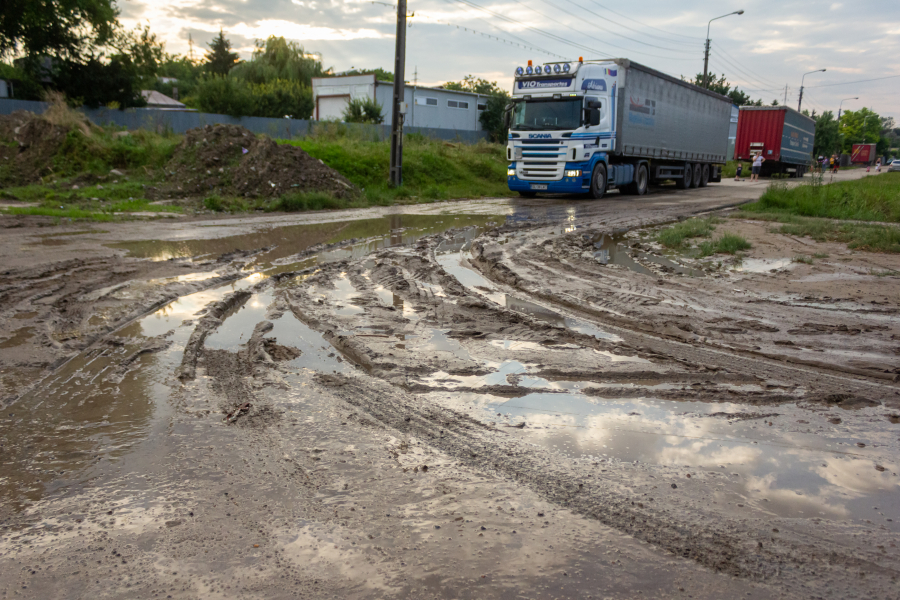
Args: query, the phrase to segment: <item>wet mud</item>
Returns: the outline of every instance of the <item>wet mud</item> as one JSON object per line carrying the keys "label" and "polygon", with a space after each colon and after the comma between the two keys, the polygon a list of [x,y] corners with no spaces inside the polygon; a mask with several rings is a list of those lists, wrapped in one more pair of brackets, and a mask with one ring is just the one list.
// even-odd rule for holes
{"label": "wet mud", "polygon": [[[0,437],[6,467],[0,479],[0,589],[9,597],[558,598],[895,597],[900,533],[900,384],[896,381],[896,296],[888,277],[867,279],[865,291],[825,298],[808,288],[829,273],[844,273],[861,259],[838,264],[757,269],[748,260],[776,259],[762,252],[745,260],[745,271],[664,253],[649,242],[653,229],[687,208],[667,204],[637,212],[548,210],[517,220],[496,215],[452,215],[277,229],[195,242],[132,243],[121,258],[122,272],[92,270],[88,261],[7,273],[1,350],[8,389]],[[65,277],[66,270],[83,269],[81,278]]]}

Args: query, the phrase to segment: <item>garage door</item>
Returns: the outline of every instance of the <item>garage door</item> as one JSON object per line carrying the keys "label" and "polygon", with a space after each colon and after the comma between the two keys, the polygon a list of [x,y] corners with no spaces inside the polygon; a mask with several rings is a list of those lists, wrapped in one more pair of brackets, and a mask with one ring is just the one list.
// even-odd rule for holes
{"label": "garage door", "polygon": [[317,97],[317,119],[321,120],[330,119],[342,120],[344,109],[347,107],[350,97],[349,95],[336,96]]}

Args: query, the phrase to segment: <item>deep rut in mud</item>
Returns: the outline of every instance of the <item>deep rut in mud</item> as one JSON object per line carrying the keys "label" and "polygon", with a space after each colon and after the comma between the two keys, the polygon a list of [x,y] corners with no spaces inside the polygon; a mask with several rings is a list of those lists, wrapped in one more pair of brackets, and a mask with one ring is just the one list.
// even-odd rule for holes
{"label": "deep rut in mud", "polygon": [[[13,405],[2,443],[24,474],[4,479],[0,491],[11,503],[1,516],[18,533],[47,499],[112,477],[100,461],[118,460],[145,443],[144,455],[164,454],[166,428],[189,440],[186,425],[166,425],[169,418],[201,422],[214,447],[248,444],[234,455],[223,455],[210,476],[195,465],[192,477],[220,482],[237,472],[248,487],[263,481],[281,506],[302,505],[310,522],[338,524],[356,519],[323,490],[337,485],[372,486],[370,505],[394,485],[361,478],[366,469],[402,468],[403,476],[436,472],[446,497],[456,477],[520,491],[558,508],[647,544],[660,557],[675,557],[736,578],[731,590],[770,596],[775,590],[787,597],[890,597],[900,573],[892,553],[900,526],[897,423],[900,398],[890,351],[897,324],[861,311],[839,316],[793,302],[781,313],[735,297],[692,297],[691,269],[656,272],[662,262],[632,270],[611,269],[594,255],[599,228],[530,224],[460,228],[377,245],[364,240],[266,256],[272,249],[207,262],[212,272],[188,294],[145,317],[137,317],[153,303],[129,305],[127,328],[93,336],[80,354]],[[828,337],[821,349],[828,359],[772,350],[785,335]],[[353,464],[346,428],[355,427],[358,444],[388,456]],[[406,572],[399,565],[383,583],[397,598],[407,594]],[[864,347],[881,361],[878,369],[845,359]],[[417,443],[432,455],[431,466],[406,457]],[[290,580],[311,593],[315,585],[277,563]],[[300,414],[307,420],[300,430],[319,439],[291,437]],[[190,519],[181,511],[164,522],[171,528]],[[228,511],[250,501],[239,492]],[[510,585],[483,595],[501,598]],[[249,474],[250,454],[262,473]],[[724,597],[704,582],[707,597]],[[475,514],[461,507],[464,524]],[[148,300],[169,302],[156,291]],[[362,598],[373,591],[353,587]],[[46,405],[55,410],[36,419]],[[345,458],[321,461],[331,453]]]}

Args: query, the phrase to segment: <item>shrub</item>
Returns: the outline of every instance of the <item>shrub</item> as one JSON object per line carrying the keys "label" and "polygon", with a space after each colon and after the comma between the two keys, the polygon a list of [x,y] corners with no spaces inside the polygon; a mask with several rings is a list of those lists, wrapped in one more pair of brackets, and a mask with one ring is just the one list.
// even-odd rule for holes
{"label": "shrub", "polygon": [[379,124],[383,123],[384,119],[382,112],[382,106],[373,98],[366,97],[351,99],[343,112],[344,121],[350,123],[358,123]]}

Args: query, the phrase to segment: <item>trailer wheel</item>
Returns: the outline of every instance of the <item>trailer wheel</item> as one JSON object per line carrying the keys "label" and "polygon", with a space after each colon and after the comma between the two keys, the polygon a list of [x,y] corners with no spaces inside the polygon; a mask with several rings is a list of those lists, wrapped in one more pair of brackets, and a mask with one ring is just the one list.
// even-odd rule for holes
{"label": "trailer wheel", "polygon": [[699,187],[707,187],[710,179],[710,166],[707,164],[703,164],[701,168],[701,175],[699,185]]}
{"label": "trailer wheel", "polygon": [[693,179],[692,177],[691,187],[694,188],[700,187],[700,184],[702,176],[702,166],[698,163],[692,164],[693,174]]}
{"label": "trailer wheel", "polygon": [[688,189],[691,185],[693,178],[693,172],[692,167],[690,163],[685,163],[683,174],[683,178],[676,180],[676,187],[679,189]]}
{"label": "trailer wheel", "polygon": [[594,199],[602,199],[607,189],[607,170],[605,164],[598,162],[595,166],[592,174],[590,188],[590,197]]}

